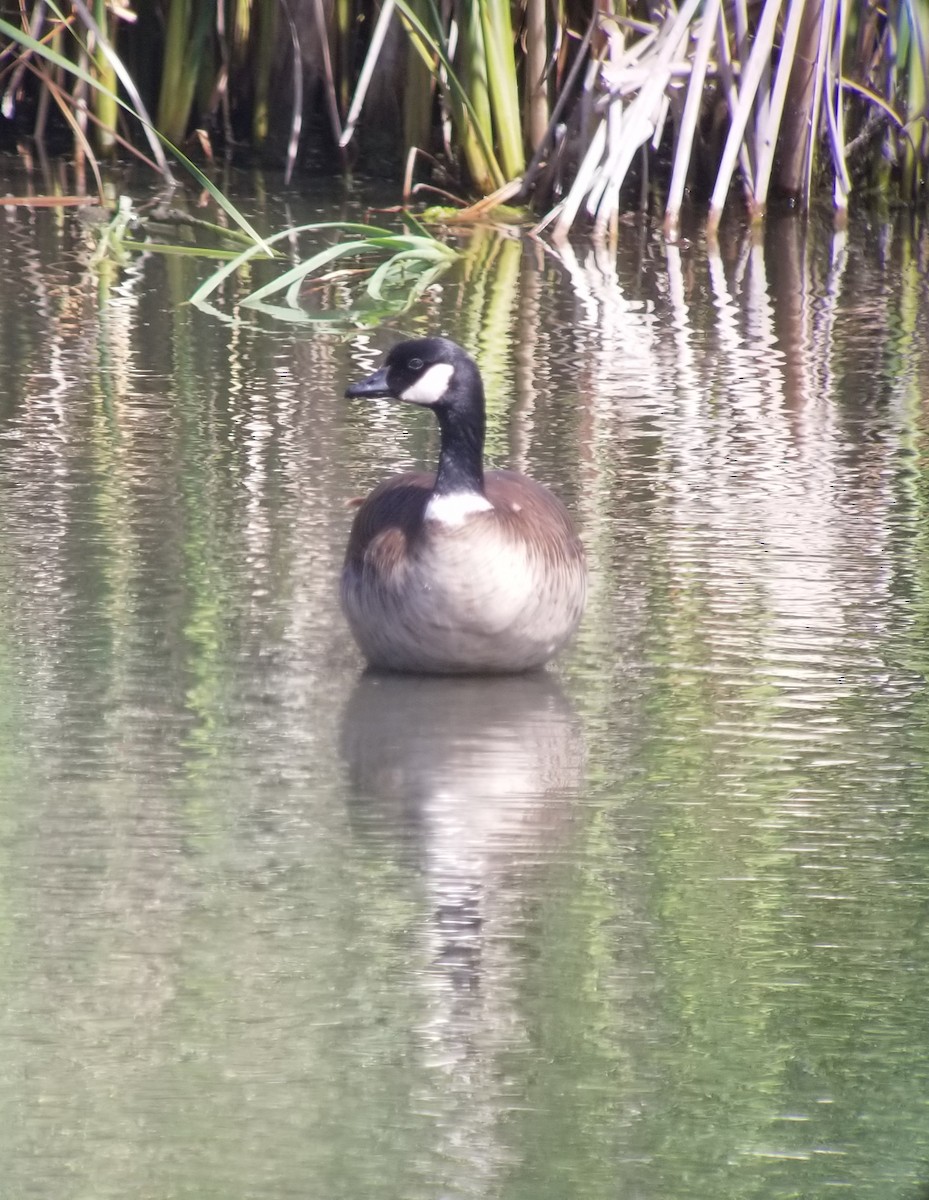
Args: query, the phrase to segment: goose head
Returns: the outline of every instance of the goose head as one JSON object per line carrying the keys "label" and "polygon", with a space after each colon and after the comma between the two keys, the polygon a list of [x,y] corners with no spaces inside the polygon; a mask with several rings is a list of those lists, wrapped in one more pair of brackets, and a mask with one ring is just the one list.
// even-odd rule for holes
{"label": "goose head", "polygon": [[348,387],[345,394],[347,398],[390,398],[431,408],[437,411],[448,409],[483,411],[484,397],[479,371],[473,359],[456,343],[443,337],[431,337],[400,342],[391,349],[382,367],[366,378]]}

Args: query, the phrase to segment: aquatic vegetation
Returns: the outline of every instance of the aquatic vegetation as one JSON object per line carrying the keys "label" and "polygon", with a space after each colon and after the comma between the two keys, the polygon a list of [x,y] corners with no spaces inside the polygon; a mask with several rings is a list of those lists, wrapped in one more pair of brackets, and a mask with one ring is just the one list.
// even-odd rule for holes
{"label": "aquatic vegetation", "polygon": [[[27,67],[38,72],[50,85],[51,90],[74,132],[82,163],[86,156],[96,179],[101,203],[106,204],[100,169],[84,127],[77,119],[75,111],[87,117],[88,109],[84,97],[84,89],[91,89],[92,93],[110,104],[132,116],[141,127],[152,151],[156,166],[169,183],[172,178],[164,150],[168,150],[262,252],[268,253],[268,246],[247,219],[206,174],[154,126],[143,102],[123,64],[109,45],[103,32],[81,2],[79,6],[94,34],[98,56],[105,52],[106,60],[129,93],[131,102],[120,97],[102,80],[91,73],[85,64],[89,57],[89,48],[78,39],[79,55],[75,61],[0,18],[0,32],[23,49],[14,76],[2,100],[3,112],[8,111],[18,85],[16,79]],[[76,91],[70,94],[46,73],[53,67],[61,74],[72,76],[76,81]],[[112,130],[103,129],[107,143]],[[0,54],[0,59],[10,50],[9,45]],[[118,140],[129,146],[125,139]]]}
{"label": "aquatic vegetation", "polygon": [[[343,222],[322,222],[281,231],[267,239],[268,246],[286,239],[293,244],[303,234],[320,233],[335,235],[336,239],[275,278],[236,300],[238,306],[292,323],[350,327],[378,323],[388,316],[404,312],[458,257],[457,251],[416,224],[414,232],[397,232],[368,225]],[[195,291],[190,303],[224,319],[233,317],[217,309],[211,299],[225,281],[245,268],[262,253],[260,246],[250,246],[214,273]],[[352,261],[352,267],[332,265],[347,259]]]}
{"label": "aquatic vegetation", "polygon": [[668,238],[676,238],[685,196],[707,207],[711,231],[734,199],[759,219],[773,196],[803,210],[828,190],[841,222],[854,189],[887,202],[924,203],[929,183],[929,0],[826,0],[818,5],[799,0],[683,0],[677,5],[657,0],[454,0],[341,0],[293,5],[242,0],[166,0],[162,11],[146,0],[135,11],[96,2],[39,0],[19,25],[0,19],[0,87],[3,117],[19,134],[64,139],[100,180],[99,160],[116,149],[147,154],[156,170],[169,174],[163,144],[192,145],[207,158],[244,144],[284,164],[288,178],[303,151],[341,171],[391,160],[409,199],[452,192],[469,199],[499,195],[532,206],[556,241],[588,224],[596,237],[615,237],[622,214],[633,209],[660,213]]}
{"label": "aquatic vegetation", "polygon": [[744,203],[752,217],[760,217],[773,193],[804,209],[810,205],[816,179],[831,178],[835,210],[843,221],[864,143],[871,142],[872,162],[898,162],[893,185],[899,198],[911,203],[925,195],[925,180],[918,180],[917,161],[924,173],[929,155],[926,103],[929,38],[929,5],[923,0],[890,5],[887,11],[837,0],[810,6],[799,0],[769,0],[751,13],[743,2],[727,5],[718,0],[688,0],[678,8],[656,9],[645,23],[622,17],[598,22],[602,44],[596,70],[588,75],[590,107],[584,154],[562,197],[544,218],[557,236],[566,234],[582,211],[592,220],[595,232],[614,231],[620,211],[620,192],[640,150],[644,164],[639,174],[647,181],[649,164],[663,145],[672,144],[670,179],[663,194],[665,233],[675,238],[685,190],[702,176],[709,195],[709,230],[717,227],[738,169]]}

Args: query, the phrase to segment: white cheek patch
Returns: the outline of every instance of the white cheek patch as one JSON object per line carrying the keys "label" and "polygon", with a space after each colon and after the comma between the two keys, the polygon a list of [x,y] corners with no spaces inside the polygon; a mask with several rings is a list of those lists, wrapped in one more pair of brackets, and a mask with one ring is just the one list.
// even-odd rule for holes
{"label": "white cheek patch", "polygon": [[399,395],[399,399],[409,402],[428,405],[438,403],[444,396],[451,378],[454,372],[454,366],[444,363],[439,363],[433,365],[426,370],[419,379]]}
{"label": "white cheek patch", "polygon": [[469,517],[477,513],[490,510],[494,507],[484,496],[476,492],[461,492],[445,495],[432,495],[424,511],[424,519],[443,523],[449,525],[460,525]]}

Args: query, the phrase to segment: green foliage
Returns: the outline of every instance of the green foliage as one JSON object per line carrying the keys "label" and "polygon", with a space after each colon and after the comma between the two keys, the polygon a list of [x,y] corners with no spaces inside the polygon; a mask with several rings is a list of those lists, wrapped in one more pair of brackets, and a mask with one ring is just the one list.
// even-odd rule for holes
{"label": "green foliage", "polygon": [[[97,169],[86,125],[95,122],[99,148],[139,141],[139,125],[157,164],[168,170],[156,135],[181,145],[194,129],[209,153],[218,139],[230,147],[246,130],[253,146],[281,156],[282,135],[289,132],[288,171],[297,157],[305,95],[316,96],[321,120],[309,125],[337,143],[333,164],[347,167],[346,149],[358,130],[362,144],[355,161],[366,164],[365,131],[379,129],[378,146],[394,147],[398,174],[406,166],[408,195],[420,187],[495,195],[503,189],[531,203],[558,239],[589,221],[596,237],[616,237],[622,211],[660,197],[668,237],[675,238],[685,195],[708,200],[711,230],[737,194],[755,219],[762,216],[771,196],[786,195],[800,208],[810,207],[817,187],[831,183],[836,211],[843,218],[853,187],[878,187],[885,199],[920,204],[929,190],[929,0],[826,1],[769,0],[750,6],[731,0],[648,0],[546,5],[543,0],[453,0],[347,0],[292,9],[279,0],[168,0],[160,25],[151,0],[140,4],[138,27],[102,0],[40,5],[19,26],[0,20],[4,113],[24,123],[32,100],[44,96],[35,133],[42,135],[51,98],[81,154]],[[157,121],[152,123],[126,64],[150,71],[148,102],[157,101]],[[395,123],[383,109],[395,100]],[[279,72],[289,60],[293,79]]]}
{"label": "green foliage", "polygon": [[[423,230],[417,233],[398,233],[382,228],[345,222],[314,223],[282,231],[267,239],[268,244],[310,233],[335,233],[340,239],[297,263],[281,275],[236,300],[239,306],[291,323],[347,327],[380,323],[388,316],[404,312],[459,257],[456,251]],[[192,304],[226,320],[233,319],[210,301],[222,284],[245,268],[257,257],[260,248],[251,246],[210,276],[191,297]],[[307,303],[307,290],[314,286],[323,296],[323,302],[312,307]],[[329,270],[331,264],[349,258],[358,265],[352,270]],[[283,296],[283,304],[271,302],[273,298]]]}

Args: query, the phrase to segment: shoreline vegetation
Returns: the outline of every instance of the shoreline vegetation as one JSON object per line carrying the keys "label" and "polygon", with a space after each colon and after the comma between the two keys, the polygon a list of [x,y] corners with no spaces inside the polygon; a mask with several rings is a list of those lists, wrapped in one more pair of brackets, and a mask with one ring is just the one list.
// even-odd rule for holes
{"label": "shoreline vegetation", "polygon": [[652,0],[166,0],[140,0],[132,7],[104,0],[0,0],[0,144],[23,155],[63,152],[74,160],[78,195],[90,180],[103,201],[106,158],[133,154],[170,181],[172,157],[207,189],[254,243],[262,240],[208,178],[215,159],[248,156],[282,167],[288,179],[300,170],[391,175],[402,182],[407,205],[447,205],[446,216],[476,219],[508,206],[557,243],[583,230],[612,242],[625,215],[648,211],[674,242],[685,203],[704,215],[712,237],[727,206],[759,222],[771,202],[804,211],[827,195],[841,226],[853,193],[883,206],[921,206],[929,197],[929,0],[759,0],[683,0],[676,6]]}

